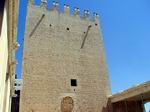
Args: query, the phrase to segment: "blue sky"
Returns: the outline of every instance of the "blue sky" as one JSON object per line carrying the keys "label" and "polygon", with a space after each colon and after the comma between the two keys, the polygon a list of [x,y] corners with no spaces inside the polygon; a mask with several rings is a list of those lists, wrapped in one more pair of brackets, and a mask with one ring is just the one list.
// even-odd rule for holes
{"label": "blue sky", "polygon": [[[142,83],[146,81],[150,80],[150,24],[150,0],[92,0],[88,1],[82,0],[57,0],[60,5],[60,10],[62,10],[65,3],[69,4],[72,11],[75,6],[79,7],[81,11],[81,16],[84,9],[89,9],[90,13],[97,12],[100,16],[101,26],[104,40],[104,44],[106,55],[106,57],[112,90],[113,93],[126,89],[134,85]],[[26,12],[27,0],[20,0],[20,7],[18,27],[18,41],[21,46],[18,50],[17,55],[18,64],[17,67],[17,72],[19,79],[21,76],[21,65],[22,55],[23,41],[25,22]],[[47,0],[50,2],[50,6],[52,2],[51,0]],[[39,0],[36,0],[37,2],[38,4]]]}

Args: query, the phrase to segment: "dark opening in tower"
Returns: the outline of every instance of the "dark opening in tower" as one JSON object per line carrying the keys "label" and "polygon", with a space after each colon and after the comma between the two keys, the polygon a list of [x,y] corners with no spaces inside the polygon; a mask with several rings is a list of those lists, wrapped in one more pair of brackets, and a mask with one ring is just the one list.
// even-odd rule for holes
{"label": "dark opening in tower", "polygon": [[75,79],[71,79],[71,86],[77,86],[77,80]]}

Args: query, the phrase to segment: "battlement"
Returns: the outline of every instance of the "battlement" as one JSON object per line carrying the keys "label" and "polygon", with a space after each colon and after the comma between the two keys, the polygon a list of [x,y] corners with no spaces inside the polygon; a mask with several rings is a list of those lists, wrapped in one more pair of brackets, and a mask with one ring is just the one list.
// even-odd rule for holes
{"label": "battlement", "polygon": [[[46,10],[51,11],[59,11],[57,12],[62,13],[72,16],[70,8],[68,4],[64,4],[64,8],[63,11],[64,12],[60,11],[59,4],[58,2],[53,1],[51,5],[51,6],[50,10],[48,7],[48,3],[47,0],[41,0],[41,4],[39,6],[46,9]],[[73,16],[78,17],[85,19],[94,20],[98,20],[99,19],[99,15],[95,12],[93,12],[93,15],[90,15],[90,11],[88,10],[84,10],[82,15],[81,13],[80,15],[80,9],[77,7],[75,7],[73,11]],[[35,4],[34,0],[29,0],[29,3],[34,4],[35,6]]]}

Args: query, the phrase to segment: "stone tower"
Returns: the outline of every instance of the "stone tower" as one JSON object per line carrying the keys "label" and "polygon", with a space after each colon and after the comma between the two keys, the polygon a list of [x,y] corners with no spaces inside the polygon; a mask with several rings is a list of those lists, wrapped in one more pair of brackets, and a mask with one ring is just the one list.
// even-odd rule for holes
{"label": "stone tower", "polygon": [[98,16],[95,12],[92,19],[89,19],[89,11],[87,10],[84,11],[83,17],[80,17],[79,10],[78,8],[75,8],[74,15],[70,15],[69,5],[64,5],[64,12],[62,13],[58,11],[58,3],[54,2],[51,10],[46,10],[46,2],[42,2],[41,6],[35,6],[32,2],[28,2],[28,6],[26,22],[26,30],[24,42],[23,67],[23,85],[21,95],[20,108],[20,112],[102,112],[106,106],[107,102],[107,98],[109,94],[109,87],[108,78],[102,39],[102,35],[100,31],[100,26]]}

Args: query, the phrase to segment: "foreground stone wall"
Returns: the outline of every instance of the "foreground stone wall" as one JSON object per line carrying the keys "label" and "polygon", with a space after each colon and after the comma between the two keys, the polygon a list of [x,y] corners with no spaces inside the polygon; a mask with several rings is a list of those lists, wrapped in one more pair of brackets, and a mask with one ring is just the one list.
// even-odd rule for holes
{"label": "foreground stone wall", "polygon": [[[81,18],[77,15],[75,16],[71,16],[68,14],[69,10],[65,8],[65,13],[60,13],[56,10],[56,6],[53,10],[47,11],[44,7],[34,6],[31,2],[28,6],[27,18],[26,27],[26,32],[24,41],[23,68],[23,85],[21,93],[20,112],[102,112],[106,106],[107,102],[107,97],[109,94],[109,88],[107,72],[103,47],[102,38],[99,27],[100,27],[97,19],[92,21],[87,18]],[[83,48],[81,48],[82,43],[85,36],[88,28],[91,24],[91,27],[87,35]]]}
{"label": "foreground stone wall", "polygon": [[[6,79],[7,71],[8,67],[7,69],[8,64],[7,66],[8,60],[8,41],[7,30],[8,32],[7,28],[8,30],[7,25],[7,6],[5,2],[3,16],[1,17],[3,21],[2,20],[1,29],[0,33],[1,31],[0,38],[0,112],[9,112],[5,110],[9,109],[8,108],[8,106],[9,97],[10,91],[9,93],[10,89],[9,85],[7,81],[9,80],[10,82],[9,78],[8,80]],[[7,91],[7,87],[8,89],[9,91]]]}

